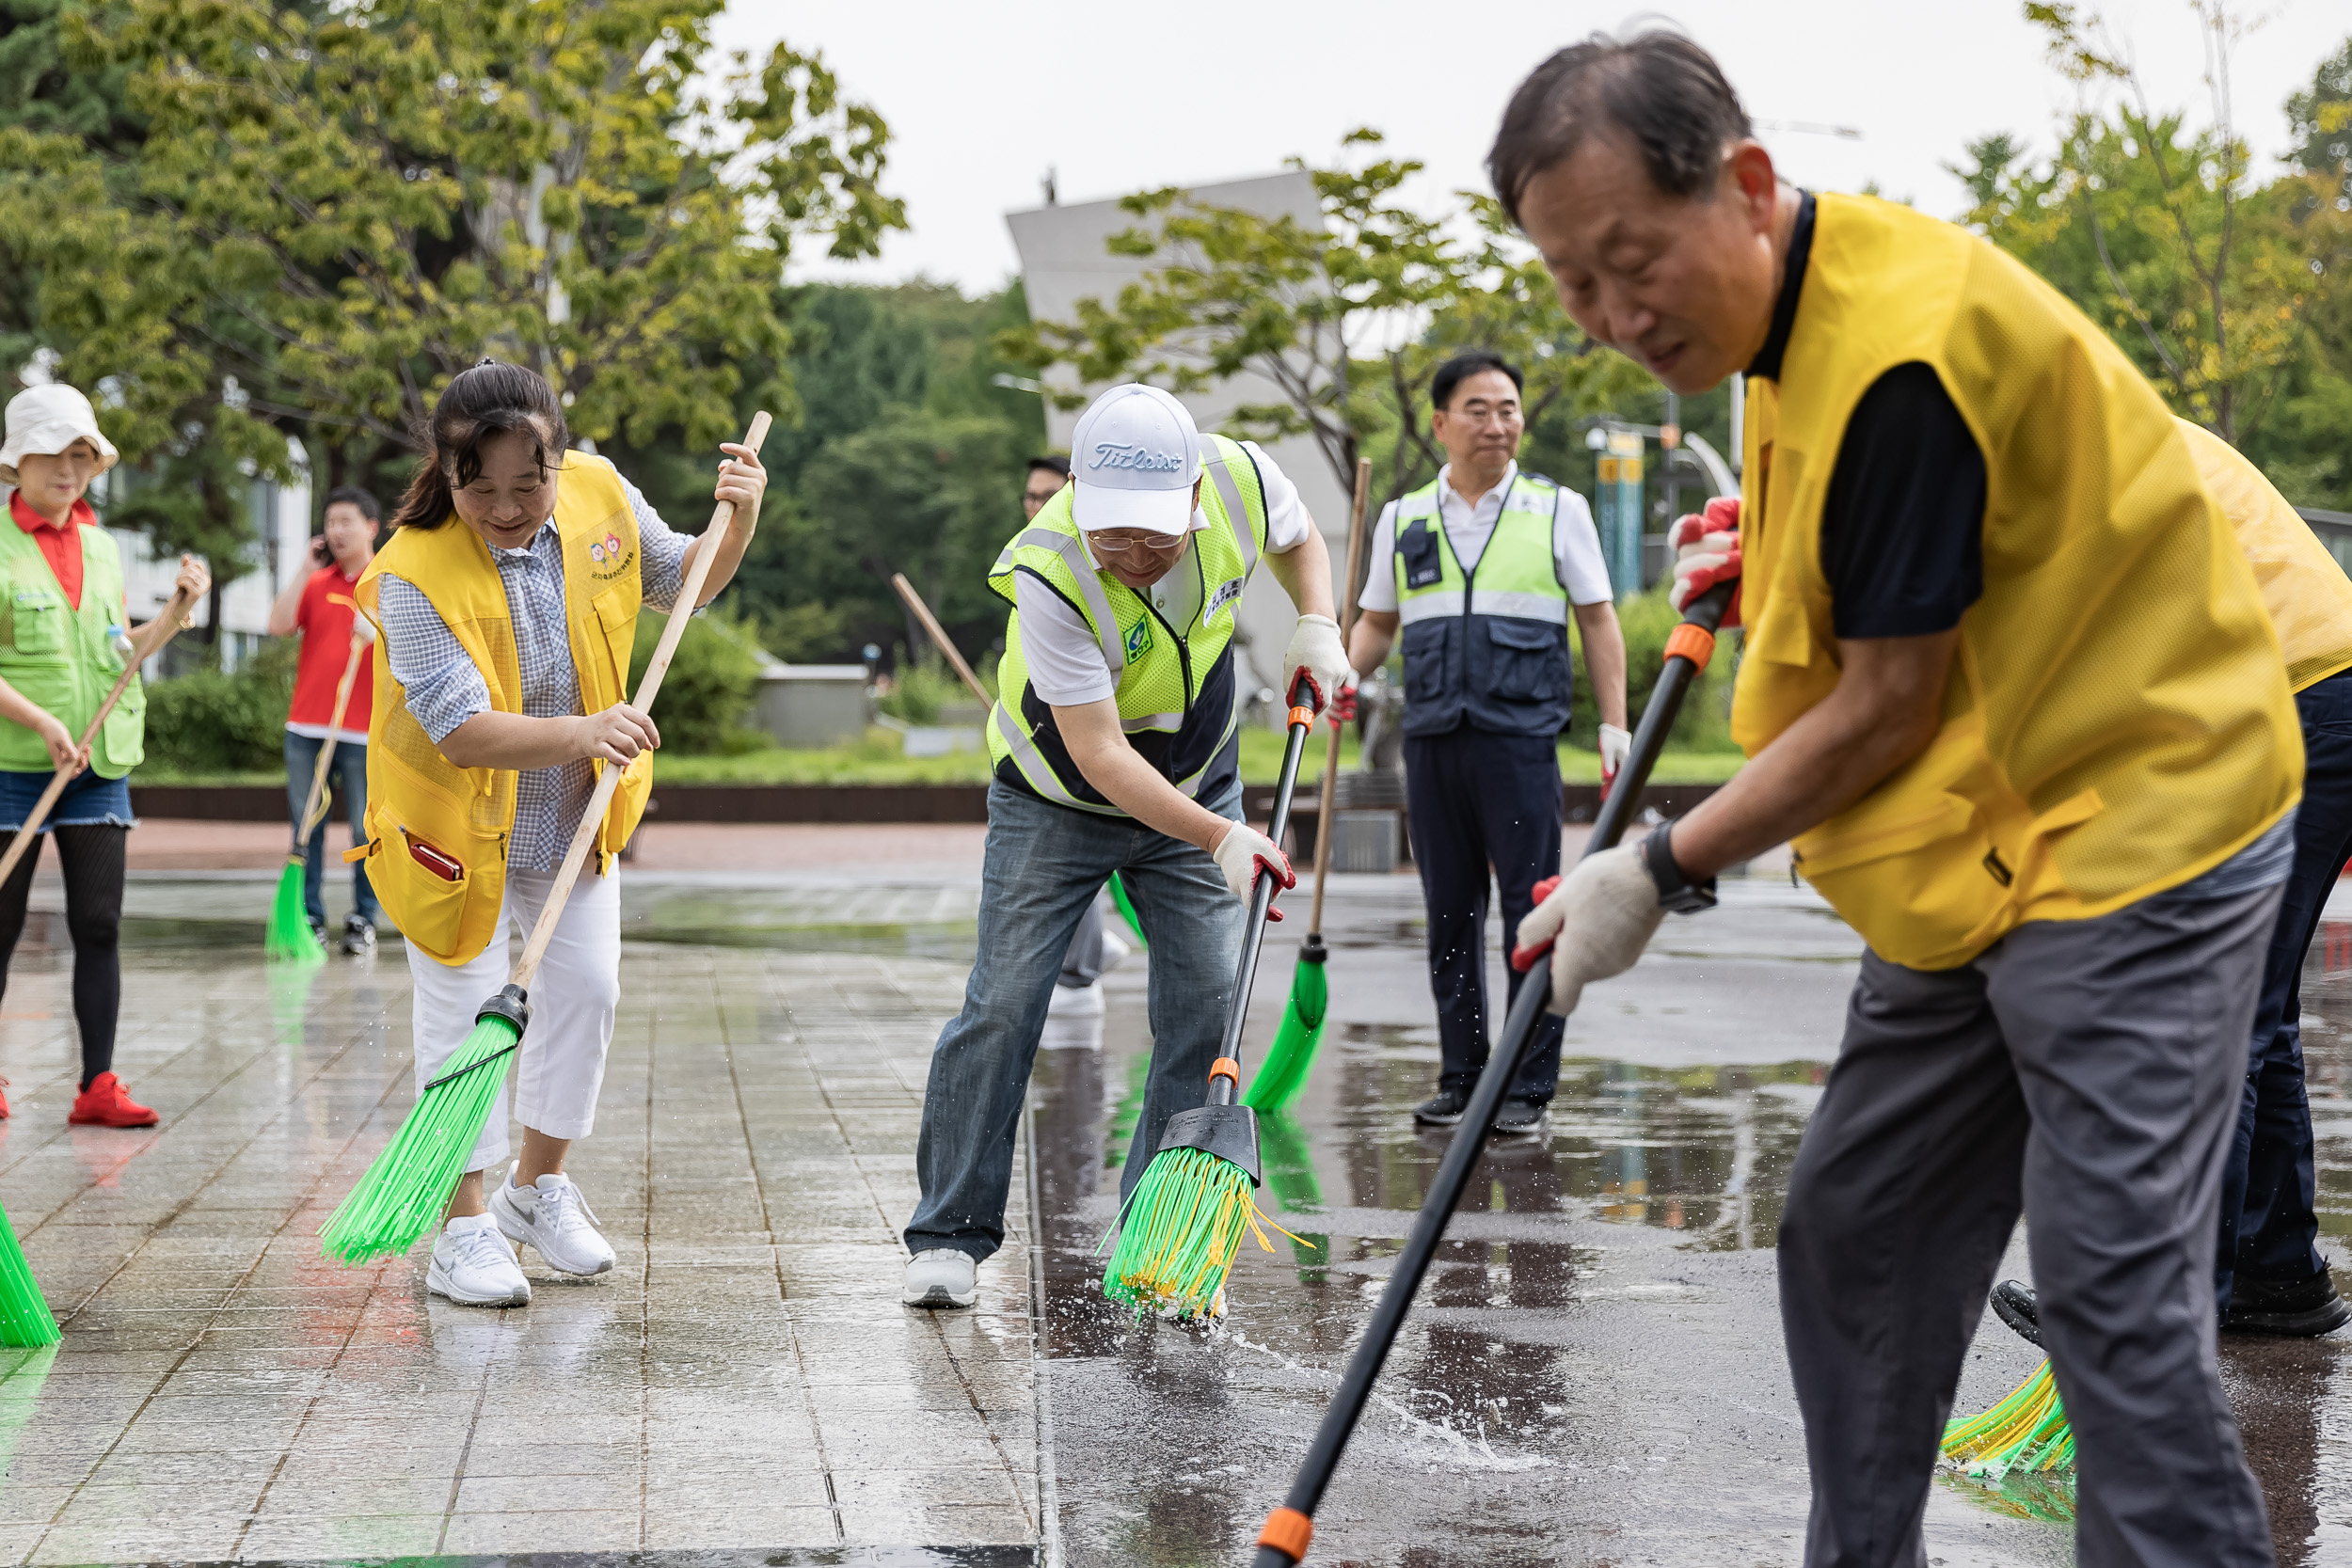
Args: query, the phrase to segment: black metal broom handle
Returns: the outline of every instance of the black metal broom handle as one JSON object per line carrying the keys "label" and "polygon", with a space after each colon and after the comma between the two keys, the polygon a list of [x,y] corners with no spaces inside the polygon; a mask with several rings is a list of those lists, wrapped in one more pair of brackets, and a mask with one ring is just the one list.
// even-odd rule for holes
{"label": "black metal broom handle", "polygon": [[[1254,877],[1248,918],[1218,1054],[1238,1064],[1247,1007],[1260,957],[1269,911],[1278,889],[1276,879],[1269,871]],[[1295,701],[1306,679],[1303,673],[1292,689],[1293,703],[1284,756],[1279,777],[1267,835],[1279,850],[1288,825],[1293,794],[1307,737],[1312,729],[1314,712]],[[1240,1091],[1234,1079],[1219,1071],[1213,1075],[1208,1088],[1209,1104],[1233,1104]],[[1308,714],[1303,724],[1295,718],[1302,710]]]}
{"label": "black metal broom handle", "polygon": [[[1492,1121],[1551,996],[1548,962],[1528,974],[1507,1016],[1499,1048],[1489,1057],[1396,1263],[1276,1520],[1287,1513],[1303,1553],[1305,1523],[1311,1521],[1401,1328],[1414,1296],[1490,1135]],[[1704,665],[1704,658],[1676,652],[1668,657],[1580,859],[1612,848],[1623,837],[1688,689]],[[1682,622],[1709,635],[1719,626],[1737,583],[1721,583],[1692,603]],[[1260,1540],[1252,1568],[1290,1568],[1301,1555]]]}

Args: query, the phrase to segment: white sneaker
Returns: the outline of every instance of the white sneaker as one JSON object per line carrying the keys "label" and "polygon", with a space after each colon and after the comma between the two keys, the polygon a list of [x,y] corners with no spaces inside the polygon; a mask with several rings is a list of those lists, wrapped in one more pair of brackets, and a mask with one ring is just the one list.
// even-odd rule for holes
{"label": "white sneaker", "polygon": [[1049,998],[1048,1016],[1052,1018],[1099,1018],[1104,1016],[1105,1006],[1104,990],[1098,978],[1083,987],[1069,987],[1057,982]]}
{"label": "white sneaker", "polygon": [[961,1308],[973,1306],[977,1298],[977,1263],[968,1253],[951,1248],[934,1248],[914,1255],[908,1267],[902,1302],[906,1306],[931,1308]]}
{"label": "white sneaker", "polygon": [[487,1205],[501,1230],[516,1243],[531,1243],[552,1269],[578,1275],[596,1275],[612,1269],[616,1260],[614,1251],[594,1227],[595,1217],[579,1188],[567,1176],[553,1173],[540,1176],[532,1187],[517,1187],[510,1177],[499,1183]]}
{"label": "white sneaker", "polygon": [[489,1214],[451,1218],[435,1243],[427,1277],[428,1291],[461,1306],[507,1307],[529,1305],[532,1295],[514,1250]]}
{"label": "white sneaker", "polygon": [[1101,958],[1102,970],[1106,973],[1115,968],[1133,952],[1132,948],[1117,932],[1107,929],[1104,932]]}

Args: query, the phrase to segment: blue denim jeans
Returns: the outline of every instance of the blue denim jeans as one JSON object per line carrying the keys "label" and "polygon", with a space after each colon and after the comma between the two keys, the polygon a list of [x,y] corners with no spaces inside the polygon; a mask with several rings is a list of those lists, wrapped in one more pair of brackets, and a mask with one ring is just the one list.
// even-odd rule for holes
{"label": "blue denim jeans", "polygon": [[[338,741],[327,780],[327,789],[342,788],[355,844],[365,841],[366,745]],[[294,833],[298,836],[323,740],[288,732],[283,735],[290,816]],[[323,927],[326,923],[323,895],[325,820],[309,844],[305,881],[305,905],[312,921]],[[372,925],[381,926],[380,909],[367,879],[364,863],[352,863],[354,910]]]}
{"label": "blue denim jeans", "polygon": [[2296,817],[2295,858],[2265,960],[2234,1138],[2223,1174],[2216,1282],[2217,1307],[2226,1314],[2237,1274],[2279,1284],[2297,1284],[2315,1275],[2325,1263],[2316,1247],[2314,1135],[2305,1084],[2299,1031],[2301,969],[2329,893],[2352,851],[2352,670],[2318,682],[2296,695],[2306,753],[2304,794]]}
{"label": "blue denim jeans", "polygon": [[[1113,872],[1120,872],[1147,936],[1152,1057],[1144,1102],[1122,1177],[1122,1201],[1139,1179],[1171,1116],[1203,1104],[1234,977],[1246,913],[1209,853],[1122,816],[1103,816],[1056,805],[996,783],[990,789],[977,949],[961,1012],[939,1036],[929,1077],[916,1160],[922,1198],[903,1236],[910,1252],[949,1247],[984,1259],[1001,1246],[1016,1133],[1050,996],[1082,915]],[[1206,808],[1239,820],[1239,784]]]}

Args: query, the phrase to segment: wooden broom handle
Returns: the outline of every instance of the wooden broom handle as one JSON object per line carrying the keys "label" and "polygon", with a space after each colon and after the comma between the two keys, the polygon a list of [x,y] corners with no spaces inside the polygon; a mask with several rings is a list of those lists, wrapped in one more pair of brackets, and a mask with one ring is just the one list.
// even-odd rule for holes
{"label": "wooden broom handle", "polygon": [[[1327,758],[1321,781],[1314,884],[1309,931],[1320,934],[1333,833],[1337,780],[1343,736],[1340,724],[1332,724]],[[1358,577],[1364,542],[1371,471],[1370,459],[1359,459],[1354,490],[1342,627],[1343,652],[1358,616]]]}
{"label": "wooden broom handle", "polygon": [[[580,869],[627,768],[607,764],[601,767],[597,783],[512,978],[514,986],[528,990]],[[710,547],[694,549],[677,602],[670,613],[631,703],[642,711],[650,711],[686,626],[697,607],[723,531],[730,526],[736,510],[732,501],[719,501],[701,541]],[[764,409],[755,414],[741,443],[756,456],[769,431],[771,418]]]}
{"label": "wooden broom handle", "polygon": [[[81,736],[78,747],[87,749],[144,663],[168,643],[195,605],[195,594],[180,588],[145,630],[146,643],[135,643],[132,657]],[[4,885],[26,853],[40,827],[75,773],[58,769],[0,859],[0,885]]]}
{"label": "wooden broom handle", "polygon": [[[336,732],[342,728],[350,696],[355,687],[357,667],[369,641],[355,628],[345,668],[341,677],[329,724],[314,769],[314,776],[297,829],[297,856],[306,856],[310,838],[325,818],[324,795],[337,744]],[[355,617],[355,626],[365,624]]]}
{"label": "wooden broom handle", "polygon": [[993,701],[987,694],[973,671],[958,651],[915,588],[902,572],[892,576],[892,585],[984,709],[993,706]]}

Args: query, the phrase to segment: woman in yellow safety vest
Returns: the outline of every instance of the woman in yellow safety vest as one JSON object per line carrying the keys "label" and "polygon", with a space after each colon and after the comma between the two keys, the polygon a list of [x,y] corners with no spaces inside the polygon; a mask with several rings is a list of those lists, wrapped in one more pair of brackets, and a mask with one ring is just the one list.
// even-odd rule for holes
{"label": "woman in yellow safety vest", "polygon": [[394,533],[356,585],[359,605],[379,626],[368,761],[367,842],[358,848],[386,912],[404,935],[414,988],[414,1070],[421,1088],[471,1031],[480,1006],[506,979],[506,935],[531,932],[605,766],[628,769],[596,832],[596,856],[561,912],[535,991],[532,1022],[518,1059],[516,1111],[525,1126],[520,1158],[485,1196],[483,1172],[509,1156],[505,1088],[457,1185],[428,1271],[428,1290],[461,1305],[520,1306],[532,1295],[514,1243],[529,1242],[556,1271],[591,1276],[611,1269],[615,1258],[564,1164],[571,1141],[589,1134],[618,1000],[618,855],[644,809],[658,729],[624,698],[639,608],[674,611],[695,550],[716,543],[703,604],[729,582],[755,529],[767,477],[749,448],[726,444],[714,496],[735,504],[731,524],[715,543],[675,534],[607,460],[572,450],[561,402],[536,372],[486,360],[453,379],[432,414],[429,448],[393,517]]}
{"label": "woman in yellow safety vest", "polygon": [[[68,929],[74,950],[72,998],[81,1048],[80,1089],[67,1118],[76,1124],[124,1127],[152,1126],[159,1114],[132,1099],[112,1066],[120,991],[118,938],[124,894],[127,831],[135,824],[126,776],[143,756],[144,697],[135,679],[87,748],[80,739],[123,671],[128,617],[122,565],[114,538],[99,524],[85,492],[119,458],[84,394],[68,385],[49,384],[27,388],[8,404],[0,481],[8,487],[9,526],[0,527],[0,834],[14,836],[59,769],[73,775],[45,818],[41,832],[54,840],[65,884]],[[36,842],[0,891],[0,990],[24,923],[40,849]],[[195,598],[209,591],[210,576],[201,562],[182,557],[176,585]],[[10,1114],[0,1095],[0,1119]]]}

